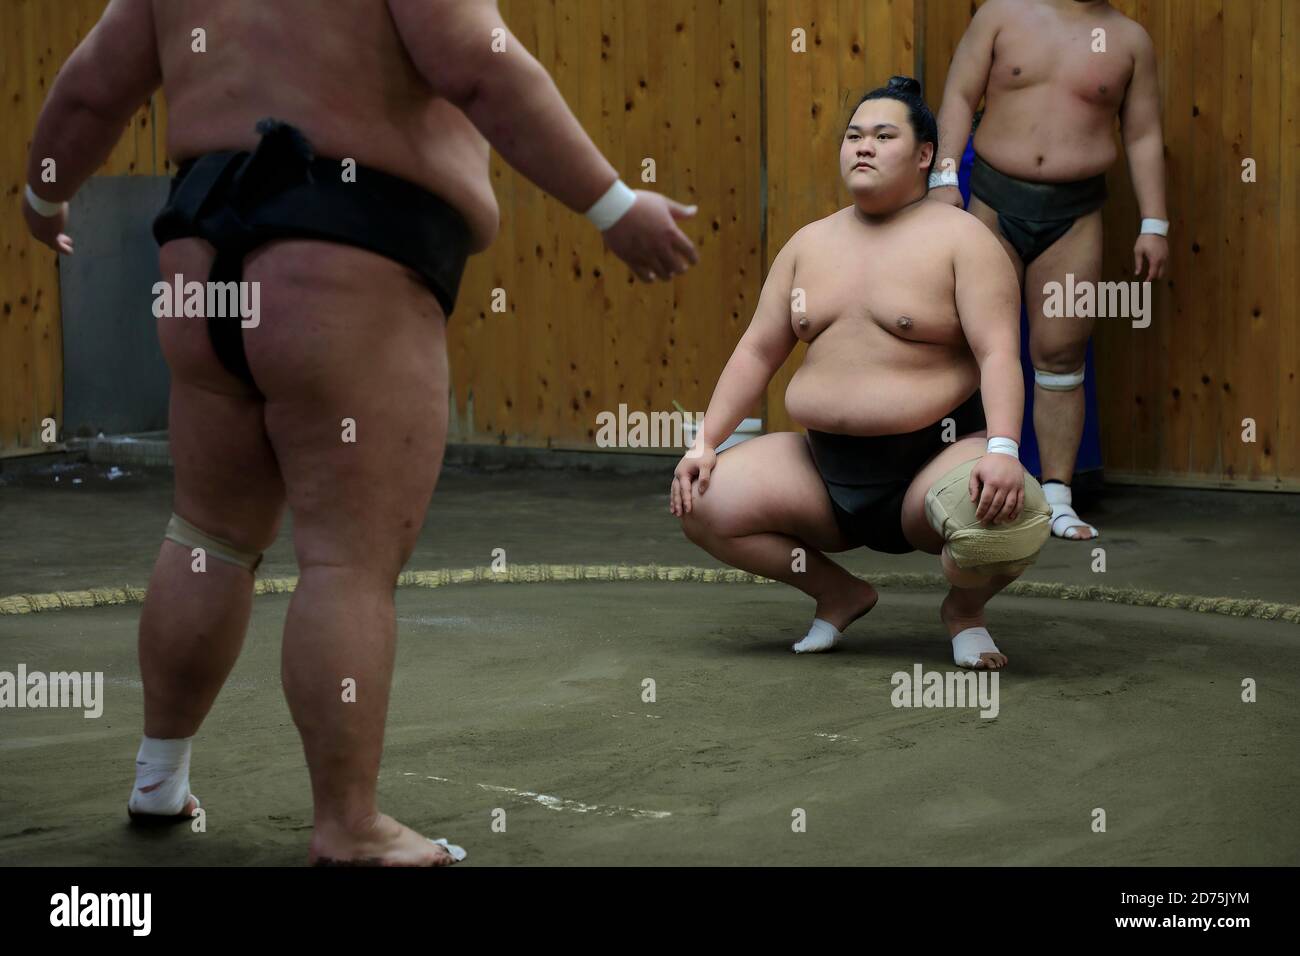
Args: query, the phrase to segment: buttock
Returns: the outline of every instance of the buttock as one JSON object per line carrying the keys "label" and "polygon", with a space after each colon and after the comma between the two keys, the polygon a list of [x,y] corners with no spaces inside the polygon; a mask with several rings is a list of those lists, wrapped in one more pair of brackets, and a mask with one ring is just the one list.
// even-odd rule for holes
{"label": "buttock", "polygon": [[[182,238],[199,237],[210,243],[215,253],[207,279],[210,284],[256,293],[255,282],[244,282],[245,261],[271,242],[288,239],[313,240],[355,247],[391,260],[421,277],[438,302],[444,317],[450,317],[470,246],[469,230],[460,214],[444,200],[409,182],[377,170],[356,166],[354,179],[342,181],[338,161],[316,156],[299,129],[266,119],[256,127],[262,138],[253,152],[213,152],[184,162],[173,180],[167,204],[155,220],[153,231],[160,246]],[[220,314],[207,316],[207,329],[214,354],[231,375],[255,389],[260,388],[250,367],[242,332],[249,326]]]}

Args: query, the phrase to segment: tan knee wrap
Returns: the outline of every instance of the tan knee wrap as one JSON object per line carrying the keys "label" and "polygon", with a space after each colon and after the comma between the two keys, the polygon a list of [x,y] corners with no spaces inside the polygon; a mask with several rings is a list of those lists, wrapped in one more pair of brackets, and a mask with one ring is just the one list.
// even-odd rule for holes
{"label": "tan knee wrap", "polygon": [[207,554],[222,561],[255,571],[262,561],[263,554],[243,551],[228,541],[209,535],[173,513],[167,526],[165,538],[176,542],[189,549],[200,548]]}
{"label": "tan knee wrap", "polygon": [[983,524],[976,517],[977,502],[970,501],[969,487],[970,473],[980,458],[975,458],[963,463],[944,475],[928,490],[925,500],[926,517],[931,527],[945,539],[950,556],[958,567],[981,574],[1018,574],[1033,564],[1050,534],[1051,508],[1038,481],[1026,472],[1024,479],[1024,499],[1021,513],[1016,521],[1008,524]]}

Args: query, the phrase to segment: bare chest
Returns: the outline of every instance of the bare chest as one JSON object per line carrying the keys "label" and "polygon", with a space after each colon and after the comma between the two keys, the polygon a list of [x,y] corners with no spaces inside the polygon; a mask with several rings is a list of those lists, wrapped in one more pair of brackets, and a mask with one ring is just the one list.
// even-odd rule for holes
{"label": "bare chest", "polygon": [[989,79],[990,91],[1008,92],[1046,86],[1096,107],[1117,110],[1122,102],[1133,70],[1133,58],[1127,47],[1114,33],[1101,26],[1082,24],[1062,25],[1030,21],[1000,30],[994,45],[994,57]]}
{"label": "bare chest", "polygon": [[887,335],[902,342],[956,345],[963,340],[955,305],[953,271],[948,257],[927,256],[922,247],[863,255],[815,257],[797,264],[792,290],[791,313],[792,332],[802,341],[811,343],[833,328],[837,332],[827,338],[847,342],[839,336],[851,329]]}

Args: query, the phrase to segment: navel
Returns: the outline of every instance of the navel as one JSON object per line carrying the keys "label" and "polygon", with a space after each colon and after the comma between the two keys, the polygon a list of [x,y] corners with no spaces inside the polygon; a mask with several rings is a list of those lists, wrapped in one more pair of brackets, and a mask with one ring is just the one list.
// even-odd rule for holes
{"label": "navel", "polygon": [[809,325],[809,320],[805,317],[799,317],[797,325],[802,329],[806,329]]}
{"label": "navel", "polygon": [[1012,72],[1014,76],[1019,76],[1022,72],[1020,67],[1015,67]]}

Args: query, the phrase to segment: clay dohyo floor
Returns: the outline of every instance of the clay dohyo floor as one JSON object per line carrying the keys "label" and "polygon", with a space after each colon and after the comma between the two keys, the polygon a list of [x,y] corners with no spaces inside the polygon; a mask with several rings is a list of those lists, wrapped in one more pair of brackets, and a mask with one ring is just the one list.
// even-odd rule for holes
{"label": "clay dohyo floor", "polygon": [[[811,602],[778,585],[626,582],[463,585],[398,589],[398,659],[380,788],[383,807],[412,826],[466,846],[470,864],[1294,864],[1300,861],[1295,744],[1300,728],[1300,658],[1295,624],[1085,601],[1002,597],[990,609],[990,627],[1012,662],[999,679],[999,715],[982,720],[975,709],[904,709],[890,704],[894,671],[953,669],[936,613],[940,592],[889,589],[837,653],[795,657],[788,649],[810,622]],[[207,810],[207,829],[138,833],[124,824],[142,707],[135,641],[139,605],[0,616],[0,670],[102,670],[107,685],[103,717],[56,709],[0,711],[0,865],[295,864],[305,861],[311,799],[301,749],[279,687],[279,636],[288,597],[257,597],[246,650],[194,745],[193,786]],[[717,564],[685,541],[665,513],[657,476],[450,473],[443,479],[411,569],[487,565],[496,546],[519,562]],[[1272,496],[1198,496],[1158,492],[1120,489],[1093,507],[1109,546],[1106,584],[1295,601],[1297,510],[1268,506]],[[79,486],[38,474],[0,487],[0,523],[13,544],[0,559],[0,595],[145,581],[169,507],[169,475],[136,473],[109,484],[86,465]],[[1052,540],[1033,574],[1040,580],[1092,581],[1087,550]],[[924,556],[895,557],[858,552],[844,558],[854,571],[933,570]],[[268,558],[267,577],[294,573],[287,528]],[[1258,702],[1241,702],[1242,679],[1258,681]],[[1094,808],[1106,810],[1106,833],[1092,832]],[[794,809],[806,812],[806,833],[790,830]],[[641,700],[646,678],[655,681],[656,701]],[[505,810],[506,832],[491,829],[497,809]]]}

